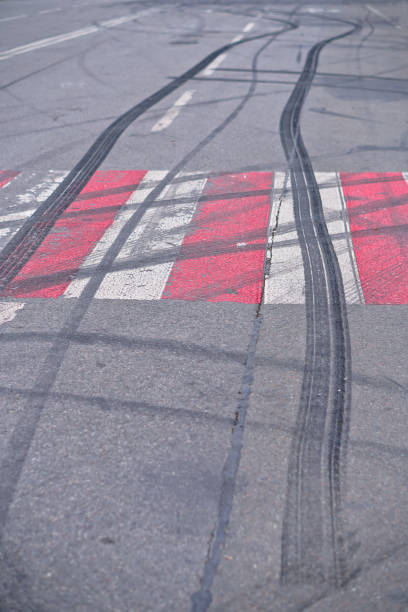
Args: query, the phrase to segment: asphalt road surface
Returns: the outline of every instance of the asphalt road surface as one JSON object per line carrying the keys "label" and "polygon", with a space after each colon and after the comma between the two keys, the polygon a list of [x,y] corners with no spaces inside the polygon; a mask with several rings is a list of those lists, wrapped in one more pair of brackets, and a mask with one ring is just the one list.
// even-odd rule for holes
{"label": "asphalt road surface", "polygon": [[408,347],[408,5],[405,1],[327,2],[100,0],[0,0],[0,361],[0,611],[45,612],[397,611],[408,610],[407,423]]}

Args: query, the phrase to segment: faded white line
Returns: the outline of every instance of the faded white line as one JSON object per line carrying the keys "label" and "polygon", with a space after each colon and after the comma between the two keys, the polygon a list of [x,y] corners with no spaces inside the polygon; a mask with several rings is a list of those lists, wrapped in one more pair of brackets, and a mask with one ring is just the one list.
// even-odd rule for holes
{"label": "faded white line", "polygon": [[[226,58],[227,54],[223,53],[216,58],[206,68],[202,73],[203,76],[211,76],[214,72]],[[255,25],[255,22],[250,22],[243,28],[243,32],[247,33],[253,29]],[[235,36],[230,43],[235,43],[240,41],[244,38],[242,34]]]}
{"label": "faded white line", "polygon": [[367,4],[366,3],[366,8],[379,16],[386,22],[393,26],[393,27],[397,29],[401,29],[401,26],[397,24],[394,24],[394,22],[380,11],[377,9]]}
{"label": "faded white line", "polygon": [[202,73],[204,77],[205,76],[211,76],[213,73],[224,60],[226,57],[226,53],[223,53],[213,60]]}
{"label": "faded white line", "polygon": [[[32,187],[22,194],[16,196],[17,203],[22,206],[31,204],[40,203],[46,200],[53,192],[62,181],[68,173],[67,171],[50,170],[42,181]],[[32,177],[36,177],[35,172]]]}
{"label": "faded white line", "polygon": [[46,14],[53,13],[63,10],[60,8],[55,8],[53,9],[48,9],[40,11],[39,10],[39,14]]}
{"label": "faded white line", "polygon": [[27,14],[23,14],[15,16],[14,16],[2,18],[1,17],[0,22],[5,22],[9,21],[16,20],[27,17]]}
{"label": "faded white line", "polygon": [[17,312],[23,308],[25,304],[18,302],[0,302],[0,325],[4,324],[4,323],[12,321],[16,316]]}
{"label": "faded white line", "polygon": [[336,13],[340,12],[340,10],[339,9],[329,8],[324,8],[310,7],[305,9],[306,12],[313,13],[327,12]]}
{"label": "faded white line", "polygon": [[[40,183],[35,184],[24,192],[20,194],[16,195],[12,205],[5,210],[3,209],[4,214],[0,216],[0,222],[8,222],[23,221],[34,213],[37,207],[48,198],[69,172],[50,170]],[[0,239],[1,243],[0,247],[4,246],[3,239],[8,239],[17,232],[21,224],[17,223],[14,227],[4,227],[0,229]],[[29,180],[33,182],[38,179],[37,173],[32,173]]]}
{"label": "faded white line", "polygon": [[0,53],[0,60],[4,60],[22,54],[37,50],[46,47],[58,44],[81,37],[96,33],[101,31],[101,29],[115,27],[121,24],[138,19],[141,15],[141,13],[130,15],[130,16],[113,19],[101,22],[97,25],[91,26],[60,35],[38,40],[28,44],[19,46]]}
{"label": "faded white line", "polygon": [[190,90],[183,93],[180,98],[179,98],[162,118],[158,120],[152,128],[150,132],[158,132],[163,130],[167,128],[174,120],[179,114],[183,106],[185,106],[192,98],[195,90]]}
{"label": "faded white line", "polygon": [[25,219],[31,216],[35,211],[35,209],[28,209],[20,212],[12,213],[0,216],[0,223],[5,222],[12,222]]}

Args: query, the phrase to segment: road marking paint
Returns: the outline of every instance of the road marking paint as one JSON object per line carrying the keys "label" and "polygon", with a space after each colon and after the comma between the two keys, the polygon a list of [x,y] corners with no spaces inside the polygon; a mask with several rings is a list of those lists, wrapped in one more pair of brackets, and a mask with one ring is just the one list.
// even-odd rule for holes
{"label": "road marking paint", "polygon": [[62,10],[61,8],[55,8],[51,9],[48,9],[39,11],[39,14],[46,14],[58,12]]}
{"label": "road marking paint", "polygon": [[[16,199],[19,206],[24,206],[36,203],[41,203],[46,200],[63,180],[67,176],[68,172],[64,171],[50,170],[42,181],[30,188],[22,194],[16,196]],[[36,177],[36,173],[33,173],[32,178]]]}
{"label": "road marking paint", "polygon": [[58,219],[42,243],[2,295],[17,297],[57,297],[64,293],[80,265],[94,246],[102,237],[106,229],[111,225],[118,210],[126,201],[145,175],[145,171],[97,171],[77,198]]}
{"label": "road marking paint", "polygon": [[14,222],[17,221],[26,219],[32,215],[35,211],[37,209],[26,209],[26,210],[18,212],[6,214],[7,215],[1,215],[0,218],[0,223]]}
{"label": "road marking paint", "polygon": [[408,240],[407,236],[408,216],[408,185],[399,171],[398,173],[341,173],[340,176],[349,216],[351,233],[361,283],[366,304],[408,304]]}
{"label": "road marking paint", "polygon": [[342,274],[345,295],[347,303],[364,303],[364,298],[361,286],[352,242],[347,209],[337,173],[331,172],[321,172],[316,174],[316,178],[320,192],[325,220],[337,257]]}
{"label": "road marking paint", "polygon": [[394,22],[380,11],[377,9],[367,4],[366,3],[366,8],[379,16],[386,22],[393,26],[393,27],[397,29],[401,29],[401,26],[397,24],[394,24]]}
{"label": "road marking paint", "polygon": [[19,173],[20,172],[14,171],[0,171],[0,188],[6,187]]}
{"label": "road marking paint", "polygon": [[65,34],[42,39],[28,44],[19,46],[0,53],[0,61],[10,58],[17,55],[27,53],[33,51],[80,37],[88,35],[99,31],[99,28],[95,26],[88,27]]}
{"label": "road marking paint", "polygon": [[322,8],[314,7],[310,7],[305,9],[306,12],[313,13],[327,12],[336,13],[340,12],[340,10],[339,9],[331,8]]}
{"label": "road marking paint", "polygon": [[[227,53],[223,53],[216,58],[207,66],[205,70],[201,71],[203,76],[211,76],[214,72],[221,64],[227,56]],[[255,26],[255,22],[250,22],[243,28],[243,32],[247,33],[252,30]],[[245,37],[241,34],[236,37],[230,42],[235,43],[240,41]]]}
{"label": "road marking paint", "polygon": [[210,63],[202,73],[203,76],[208,76],[212,75],[219,65],[223,62],[226,57],[226,53],[222,53],[224,54],[221,54]]}
{"label": "road marking paint", "polygon": [[265,279],[264,296],[264,303],[269,304],[273,303],[302,304],[305,300],[305,286],[303,262],[301,250],[298,239],[295,221],[293,199],[289,180],[285,183],[285,172],[276,172],[275,177],[273,195],[273,210],[268,234],[273,234],[273,241],[271,257],[271,264],[268,275]]}
{"label": "road marking paint", "polygon": [[18,311],[24,308],[25,303],[13,302],[0,302],[0,325],[3,325],[4,323],[12,321],[16,316]]}
{"label": "road marking paint", "polygon": [[225,301],[247,303],[258,303],[261,297],[263,276],[263,267],[273,174],[269,172],[250,172],[237,174],[225,174],[208,180],[187,234],[184,240],[178,257],[173,267],[162,296],[163,299],[205,300],[214,302]]}
{"label": "road marking paint", "polygon": [[110,28],[115,27],[134,20],[140,16],[133,15],[129,16],[128,16],[116,18],[113,19],[100,22],[99,26],[102,27]]}
{"label": "road marking paint", "polygon": [[9,21],[16,20],[27,17],[29,15],[25,14],[21,14],[21,15],[6,17],[0,19],[0,22],[5,22]]}
{"label": "road marking paint", "polygon": [[192,98],[195,90],[191,90],[184,92],[181,96],[168,111],[162,118],[158,120],[152,128],[150,132],[158,132],[163,130],[167,128],[175,119],[179,114],[183,106],[187,105]]}
{"label": "road marking paint", "polygon": [[100,298],[150,300],[160,299],[167,282],[168,277],[181,245],[207,178],[189,179],[189,174],[181,173],[162,192],[156,202],[156,206],[149,208],[143,216],[140,222],[126,242],[114,263],[119,269],[106,274],[95,297]]}
{"label": "road marking paint", "polygon": [[0,60],[8,59],[17,55],[27,53],[32,51],[78,38],[95,33],[100,32],[102,28],[110,28],[136,19],[140,17],[140,13],[129,16],[104,21],[97,25],[94,25],[60,35],[38,40],[28,44],[19,46],[0,53]]}
{"label": "road marking paint", "polygon": [[[155,202],[151,202],[104,277],[97,293],[98,298],[155,300],[159,298],[256,303],[259,299],[265,263],[265,303],[304,303],[305,284],[301,251],[296,230],[290,182],[285,186],[285,173],[275,173],[271,216],[268,224],[269,198],[273,173],[248,172],[208,178],[200,174],[179,175],[162,192]],[[347,303],[388,304],[408,304],[408,173],[329,173],[316,173],[327,227],[338,259],[343,279]],[[80,195],[60,217],[46,238],[4,294],[13,297],[79,297],[98,266],[133,214],[163,179],[168,172],[125,171],[97,172]],[[12,196],[13,206],[3,209],[0,218],[0,239],[4,245],[8,240],[66,176],[66,172],[50,171],[42,181],[35,185],[36,173],[28,176],[32,186],[23,193]],[[0,171],[0,181],[14,177],[16,172]],[[17,180],[28,180],[23,173]]]}
{"label": "road marking paint", "polygon": [[106,231],[100,241],[96,243],[94,248],[85,259],[79,269],[77,275],[66,289],[63,297],[72,298],[76,298],[80,296],[88,283],[93,271],[99,265],[103,258],[118,236],[120,232],[138,208],[166,175],[168,171],[149,171],[145,175],[138,187],[124,204],[116,216],[112,224]]}
{"label": "road marking paint", "polygon": [[[7,208],[3,208],[4,213],[0,218],[0,222],[7,223],[13,223],[13,226],[0,228],[0,248],[4,246],[9,239],[18,231],[22,224],[17,221],[23,221],[33,214],[38,206],[51,194],[66,175],[67,172],[49,171],[44,179],[38,184],[21,194],[16,195],[12,205]],[[10,182],[11,178],[15,178],[19,173],[13,172],[0,173],[0,187],[2,176],[8,175],[7,183],[3,184],[4,189]],[[35,173],[32,173],[31,178],[37,177]],[[27,205],[32,205],[27,209]]]}

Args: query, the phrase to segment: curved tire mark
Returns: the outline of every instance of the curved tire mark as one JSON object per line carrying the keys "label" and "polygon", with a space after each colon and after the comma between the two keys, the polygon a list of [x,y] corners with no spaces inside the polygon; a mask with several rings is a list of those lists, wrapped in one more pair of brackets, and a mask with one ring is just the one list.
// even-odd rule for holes
{"label": "curved tire mark", "polygon": [[320,583],[341,586],[347,579],[346,551],[342,515],[342,494],[350,402],[350,380],[351,362],[349,334],[344,290],[338,261],[326,226],[319,191],[310,160],[300,132],[300,117],[303,105],[315,75],[320,53],[325,45],[350,35],[361,27],[353,23],[353,28],[339,35],[324,40],[314,45],[309,51],[300,77],[282,113],[280,127],[282,143],[289,166],[293,195],[297,230],[303,258],[306,286],[306,355],[300,403],[288,472],[287,496],[282,536],[281,584]]}

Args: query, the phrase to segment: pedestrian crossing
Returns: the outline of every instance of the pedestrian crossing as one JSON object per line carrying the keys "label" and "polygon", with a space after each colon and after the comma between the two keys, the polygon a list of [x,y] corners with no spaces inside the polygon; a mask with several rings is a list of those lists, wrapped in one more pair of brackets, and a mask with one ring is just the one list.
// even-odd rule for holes
{"label": "pedestrian crossing", "polygon": [[[220,301],[275,304],[302,304],[305,300],[305,284],[301,249],[297,235],[290,181],[284,172],[184,173],[169,177],[168,171],[144,170],[103,170],[95,173],[81,193],[60,216],[47,235],[16,276],[1,292],[2,297],[29,298],[80,298],[96,272],[100,277],[95,299]],[[371,173],[317,172],[316,176],[326,223],[341,269],[346,300],[350,304],[408,304],[408,174],[401,172]],[[62,181],[68,173],[54,170],[43,175],[5,170],[0,172],[0,248],[4,247]]]}

